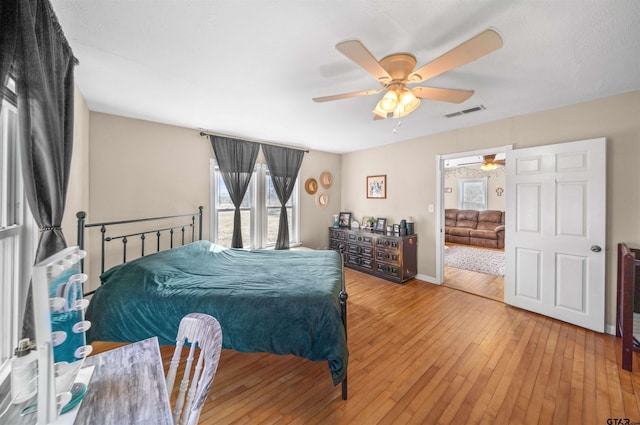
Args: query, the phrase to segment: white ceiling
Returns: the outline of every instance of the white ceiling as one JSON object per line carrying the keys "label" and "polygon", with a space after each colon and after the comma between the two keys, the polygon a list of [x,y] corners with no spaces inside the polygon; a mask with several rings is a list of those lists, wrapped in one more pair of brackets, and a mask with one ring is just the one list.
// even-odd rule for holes
{"label": "white ceiling", "polygon": [[[80,65],[76,69],[76,80],[90,110],[216,132],[229,135],[338,153],[350,152],[504,118],[640,89],[640,0],[517,1],[425,0],[418,1],[294,0],[261,1],[223,0],[50,0]],[[504,47],[476,61],[436,77],[420,85],[475,90],[475,94],[461,105],[424,100],[419,108],[406,118],[372,121],[372,110],[382,94],[315,104],[311,98],[377,88],[378,81],[335,49],[336,42],[358,38],[378,60],[397,51],[414,53],[420,67],[491,26],[503,36]],[[486,110],[449,119],[443,115],[484,104]]]}

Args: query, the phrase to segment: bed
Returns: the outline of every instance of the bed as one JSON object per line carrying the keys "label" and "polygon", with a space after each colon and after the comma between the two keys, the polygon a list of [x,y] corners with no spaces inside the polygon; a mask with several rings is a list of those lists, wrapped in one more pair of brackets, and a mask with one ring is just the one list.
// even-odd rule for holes
{"label": "bed", "polygon": [[[346,295],[341,254],[334,251],[274,250],[258,250],[226,249],[204,240],[196,240],[180,246],[143,255],[136,259],[116,265],[101,273],[102,284],[94,293],[85,316],[93,323],[87,335],[89,341],[133,342],[157,335],[161,345],[174,345],[176,332],[181,318],[192,311],[213,315],[220,323],[223,331],[223,347],[241,352],[266,352],[276,354],[290,354],[314,361],[327,361],[333,384],[342,384],[342,398],[346,400],[348,353],[346,335]],[[102,236],[112,241],[119,237],[107,236],[100,223]],[[95,226],[83,223],[78,230],[85,228]],[[144,230],[155,235],[155,230]]]}

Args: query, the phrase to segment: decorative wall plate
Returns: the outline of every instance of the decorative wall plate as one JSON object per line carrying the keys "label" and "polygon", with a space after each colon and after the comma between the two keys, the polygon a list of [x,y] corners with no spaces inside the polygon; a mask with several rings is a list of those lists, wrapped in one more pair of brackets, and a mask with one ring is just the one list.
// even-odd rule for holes
{"label": "decorative wall plate", "polygon": [[331,187],[333,181],[333,177],[331,173],[328,171],[323,171],[320,176],[319,181],[323,188],[327,189]]}
{"label": "decorative wall plate", "polygon": [[329,198],[326,192],[322,191],[322,192],[317,193],[315,200],[316,206],[319,208],[324,208],[328,205],[329,199]]}
{"label": "decorative wall plate", "polygon": [[318,189],[318,184],[315,178],[308,178],[305,182],[305,190],[308,194],[312,195],[316,193]]}

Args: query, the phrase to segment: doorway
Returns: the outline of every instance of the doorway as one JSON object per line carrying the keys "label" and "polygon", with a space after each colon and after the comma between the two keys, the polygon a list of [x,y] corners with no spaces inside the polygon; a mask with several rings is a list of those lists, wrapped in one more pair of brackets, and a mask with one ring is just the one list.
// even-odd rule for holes
{"label": "doorway", "polygon": [[[438,173],[437,219],[440,237],[436,247],[436,277],[437,283],[459,290],[498,301],[504,302],[504,277],[505,269],[504,246],[504,229],[499,232],[502,239],[498,242],[498,233],[492,230],[504,224],[504,216],[506,211],[505,194],[506,180],[504,166],[505,153],[513,148],[509,146],[505,146],[438,156],[436,160]],[[454,229],[444,224],[455,222],[456,213],[462,210],[471,210],[469,221],[480,220],[478,229],[493,229],[481,232],[470,232],[463,227]],[[461,226],[474,225],[460,221]],[[495,226],[488,224],[496,221]]]}

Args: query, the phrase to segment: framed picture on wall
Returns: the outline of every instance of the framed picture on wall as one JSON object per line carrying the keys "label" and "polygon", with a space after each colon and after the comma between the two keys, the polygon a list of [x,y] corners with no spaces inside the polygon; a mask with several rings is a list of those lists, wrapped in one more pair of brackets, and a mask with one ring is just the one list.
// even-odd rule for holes
{"label": "framed picture on wall", "polygon": [[367,198],[382,199],[386,199],[386,175],[380,175],[376,176],[366,176],[366,188]]}

